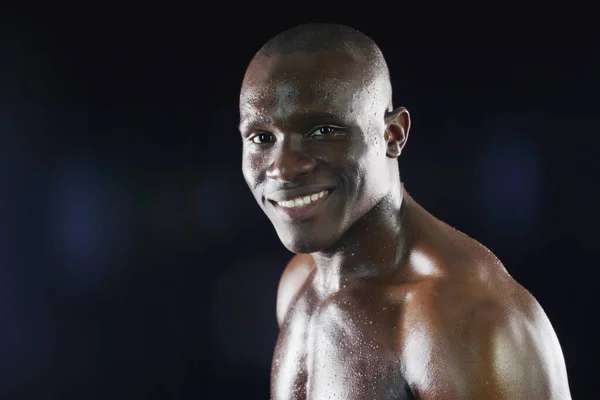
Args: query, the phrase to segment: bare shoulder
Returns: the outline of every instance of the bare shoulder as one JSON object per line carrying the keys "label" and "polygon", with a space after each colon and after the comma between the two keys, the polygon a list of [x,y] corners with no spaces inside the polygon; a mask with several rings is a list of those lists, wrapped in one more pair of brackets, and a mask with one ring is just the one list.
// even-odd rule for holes
{"label": "bare shoulder", "polygon": [[288,263],[280,279],[278,288],[276,310],[278,325],[281,327],[289,309],[293,302],[297,297],[304,285],[316,266],[311,255],[307,254],[300,254],[294,256]]}
{"label": "bare shoulder", "polygon": [[[468,273],[433,279],[420,283],[411,301],[406,307],[407,318],[412,319],[412,328],[404,334],[402,355],[406,369],[406,378],[413,391],[422,399],[437,399],[440,393],[444,393],[443,399],[497,398],[505,399],[570,399],[566,370],[561,348],[551,323],[537,300],[525,289],[505,273],[482,273],[475,268]],[[496,268],[495,265],[483,265],[476,268]],[[416,351],[425,362],[420,362],[414,355]]]}

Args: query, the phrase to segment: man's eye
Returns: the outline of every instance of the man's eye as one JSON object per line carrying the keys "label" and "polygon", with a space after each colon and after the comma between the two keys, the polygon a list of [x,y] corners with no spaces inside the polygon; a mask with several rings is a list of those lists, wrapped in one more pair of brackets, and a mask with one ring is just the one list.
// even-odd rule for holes
{"label": "man's eye", "polygon": [[310,137],[322,137],[335,132],[339,129],[329,126],[323,126],[318,128],[317,128],[307,135]]}
{"label": "man's eye", "polygon": [[274,140],[274,136],[271,134],[265,133],[261,133],[256,135],[251,138],[252,142],[258,144],[263,144],[267,143],[275,141]]}

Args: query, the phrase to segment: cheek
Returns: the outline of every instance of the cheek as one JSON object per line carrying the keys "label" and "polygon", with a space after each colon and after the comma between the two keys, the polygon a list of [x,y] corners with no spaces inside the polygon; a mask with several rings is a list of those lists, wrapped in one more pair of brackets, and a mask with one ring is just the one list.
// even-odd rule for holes
{"label": "cheek", "polygon": [[250,189],[253,189],[255,185],[254,184],[255,179],[251,172],[250,173],[248,169],[245,165],[242,169],[244,179]]}
{"label": "cheek", "polygon": [[242,158],[242,169],[243,175],[249,187],[253,190],[259,184],[261,180],[261,176],[264,176],[266,169],[263,164],[264,164],[265,156],[260,154],[253,153],[244,151]]}
{"label": "cheek", "polygon": [[382,148],[384,142],[374,135],[368,138],[359,146],[354,150],[352,159],[356,161],[351,166],[351,171],[356,187],[357,195],[367,201],[371,197],[380,198],[380,191],[385,187],[386,167],[385,159],[386,161],[385,149]]}

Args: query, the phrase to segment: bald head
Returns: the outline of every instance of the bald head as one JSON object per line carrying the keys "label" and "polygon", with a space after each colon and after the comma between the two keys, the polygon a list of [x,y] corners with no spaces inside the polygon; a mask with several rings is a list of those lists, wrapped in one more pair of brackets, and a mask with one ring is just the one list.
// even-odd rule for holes
{"label": "bald head", "polygon": [[384,57],[376,43],[370,37],[355,29],[344,25],[334,24],[306,24],[294,27],[278,34],[263,45],[253,58],[247,70],[242,87],[241,100],[244,100],[244,92],[258,80],[271,80],[273,73],[282,72],[282,68],[288,68],[284,75],[290,80],[319,83],[319,78],[330,79],[337,86],[348,86],[357,92],[367,89],[383,103],[386,110],[392,111],[392,91],[388,69]]}
{"label": "bald head", "polygon": [[344,25],[334,24],[307,24],[297,26],[282,32],[271,39],[259,50],[258,54],[270,55],[279,54],[284,54],[301,51],[306,52],[312,52],[336,50],[348,52],[369,59],[373,62],[382,62],[383,58],[378,47],[372,39],[358,30]]}

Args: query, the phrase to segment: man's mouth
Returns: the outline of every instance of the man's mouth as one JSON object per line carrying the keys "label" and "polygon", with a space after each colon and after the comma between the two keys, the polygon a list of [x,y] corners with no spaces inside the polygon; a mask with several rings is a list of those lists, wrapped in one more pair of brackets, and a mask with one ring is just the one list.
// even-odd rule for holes
{"label": "man's mouth", "polygon": [[318,192],[314,193],[296,197],[288,200],[280,201],[275,202],[278,206],[288,208],[293,208],[305,206],[318,201],[328,196],[330,192],[329,188]]}

